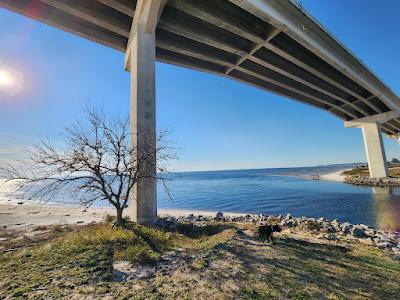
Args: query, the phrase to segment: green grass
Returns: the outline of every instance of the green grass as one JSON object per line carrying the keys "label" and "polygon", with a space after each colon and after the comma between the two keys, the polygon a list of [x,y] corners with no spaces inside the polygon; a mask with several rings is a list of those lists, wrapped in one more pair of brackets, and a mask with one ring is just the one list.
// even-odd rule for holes
{"label": "green grass", "polygon": [[368,167],[366,166],[361,166],[350,170],[347,170],[341,173],[344,175],[347,176],[364,175],[367,176],[369,174]]}
{"label": "green grass", "polygon": [[[203,298],[220,299],[396,299],[400,293],[400,259],[387,251],[360,244],[344,245],[317,240],[309,233],[297,231],[276,236],[276,245],[260,246],[250,233],[255,225],[211,224],[204,226],[180,225],[177,233],[169,232],[128,223],[128,229],[112,229],[110,224],[89,225],[78,227],[66,227],[58,226],[47,228],[47,239],[41,238],[37,244],[24,239],[25,247],[20,247],[21,240],[15,241],[19,247],[14,253],[0,254],[0,298],[65,299],[77,298],[112,299],[195,299]],[[160,265],[160,256],[177,247],[185,249],[186,255],[181,266],[172,273],[154,278],[119,283],[112,281],[112,263],[116,260],[127,260],[136,265]],[[15,247],[10,240],[6,247]]]}
{"label": "green grass", "polygon": [[[58,297],[63,297],[79,286],[112,281],[112,261],[117,260],[127,260],[134,264],[143,264],[154,265],[159,261],[162,253],[175,247],[184,247],[198,249],[214,245],[221,240],[217,234],[208,239],[212,233],[218,233],[214,226],[208,226],[200,228],[182,226],[184,234],[166,232],[127,222],[126,229],[119,228],[113,229],[110,224],[89,225],[75,228],[56,225],[48,228],[48,239],[37,244],[24,239],[16,241],[14,244],[10,242],[6,244],[7,248],[18,246],[18,251],[7,255],[0,253],[0,299],[7,297],[48,296],[50,292]],[[46,228],[38,228],[33,231],[43,230]],[[221,236],[226,236],[225,231]]]}
{"label": "green grass", "polygon": [[[136,226],[135,230],[113,229],[108,225],[90,225],[71,232],[63,232],[62,226],[54,226],[51,230],[52,236],[51,240],[39,246],[34,246],[7,256],[1,254],[0,259],[1,263],[0,268],[0,299],[7,296],[20,297],[33,293],[42,294],[41,289],[51,290],[61,296],[71,288],[83,285],[112,280],[112,259],[128,260],[133,263],[146,264],[153,264],[157,262],[160,256],[160,252],[170,247],[169,237],[157,230]],[[54,235],[56,233],[62,236]]]}
{"label": "green grass", "polygon": [[[279,239],[275,247],[268,249],[269,253],[265,253],[256,260],[256,264],[250,265],[250,273],[255,275],[251,275],[247,282],[240,291],[241,297],[245,299],[370,299],[399,299],[400,291],[400,260],[386,251],[358,244],[353,247],[343,247],[332,244],[322,244],[301,240],[295,240],[289,237]],[[241,252],[240,248],[236,249],[237,253]]]}
{"label": "green grass", "polygon": [[[369,173],[368,166],[361,166],[353,169],[342,172],[343,175],[348,176],[358,176],[356,175],[363,176],[369,176]],[[397,165],[388,165],[388,173],[390,177],[400,177],[400,167]]]}

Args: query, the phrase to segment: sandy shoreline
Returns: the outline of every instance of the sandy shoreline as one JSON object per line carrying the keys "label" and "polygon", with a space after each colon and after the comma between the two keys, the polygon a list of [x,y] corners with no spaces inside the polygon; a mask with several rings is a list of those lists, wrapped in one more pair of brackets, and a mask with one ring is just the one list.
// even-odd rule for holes
{"label": "sandy shoreline", "polygon": [[[87,224],[93,222],[99,222],[104,220],[107,214],[111,215],[115,215],[115,210],[111,208],[101,208],[95,207],[86,209],[78,206],[40,204],[25,202],[21,205],[0,203],[0,228],[15,230],[22,230],[37,226],[61,224]],[[210,216],[214,216],[218,211],[185,210],[169,209],[159,209],[158,213],[160,217],[171,216],[177,217],[180,216],[186,216],[192,213],[197,215]],[[238,216],[246,214],[224,212],[225,215],[232,215]]]}
{"label": "sandy shoreline", "polygon": [[343,169],[341,170],[340,170],[333,172],[321,175],[319,179],[331,181],[340,182],[344,182],[345,178],[345,176],[341,174],[345,171],[350,169]]}
{"label": "sandy shoreline", "polygon": [[346,168],[348,169],[343,169],[323,174],[317,174],[305,175],[297,174],[293,175],[289,174],[281,175],[271,175],[274,176],[287,176],[298,177],[310,180],[323,180],[339,182],[344,182],[345,180],[345,176],[341,174],[345,171],[350,170],[350,169]]}

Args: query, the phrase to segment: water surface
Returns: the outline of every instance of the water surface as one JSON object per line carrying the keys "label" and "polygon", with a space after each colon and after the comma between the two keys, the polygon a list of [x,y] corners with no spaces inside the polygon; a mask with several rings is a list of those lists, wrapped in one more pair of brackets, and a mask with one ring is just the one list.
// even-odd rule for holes
{"label": "water surface", "polygon": [[[158,207],[166,209],[180,209],[214,211],[283,215],[289,213],[296,216],[322,217],[355,223],[361,223],[380,228],[400,231],[400,188],[378,188],[354,186],[347,184],[322,180],[311,180],[310,175],[329,173],[343,168],[343,166],[328,166],[326,167],[292,168],[248,170],[197,172],[173,173],[167,175],[169,189],[172,199],[169,198],[162,185],[158,184]],[[0,202],[20,201],[21,194],[17,193],[10,194],[3,185],[0,190]],[[56,197],[52,197],[52,202],[74,203],[74,196],[68,194],[67,190]],[[107,202],[97,202],[94,206],[106,206]]]}
{"label": "water surface", "polygon": [[400,188],[378,188],[354,186],[347,184],[322,180],[310,180],[306,175],[324,174],[344,167],[330,167],[291,168],[273,169],[222,171],[177,173],[171,174],[169,183],[172,199],[170,199],[160,184],[158,188],[158,208],[191,209],[251,213],[280,214],[290,213],[295,216],[322,217],[355,223],[364,223],[375,227],[395,229],[399,230],[400,202]]}

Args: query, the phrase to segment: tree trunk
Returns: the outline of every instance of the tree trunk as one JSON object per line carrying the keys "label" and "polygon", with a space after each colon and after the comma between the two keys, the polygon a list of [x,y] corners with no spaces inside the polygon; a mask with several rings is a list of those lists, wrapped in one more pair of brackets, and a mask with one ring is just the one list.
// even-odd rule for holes
{"label": "tree trunk", "polygon": [[124,222],[122,214],[123,212],[123,208],[117,207],[116,210],[117,211],[116,220],[114,225],[117,227],[119,227],[123,226]]}

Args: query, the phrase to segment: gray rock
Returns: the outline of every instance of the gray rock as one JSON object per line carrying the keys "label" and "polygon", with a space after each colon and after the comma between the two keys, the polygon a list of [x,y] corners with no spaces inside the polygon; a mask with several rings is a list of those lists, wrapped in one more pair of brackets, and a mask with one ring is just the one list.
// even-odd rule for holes
{"label": "gray rock", "polygon": [[331,225],[328,223],[323,223],[321,230],[323,232],[333,233],[336,232],[335,228]]}
{"label": "gray rock", "polygon": [[217,212],[215,218],[215,219],[219,220],[223,220],[222,219],[224,216],[222,212]]}
{"label": "gray rock", "polygon": [[291,228],[296,226],[296,224],[295,220],[292,219],[286,220],[285,219],[280,222],[280,223],[283,227],[284,226]]}
{"label": "gray rock", "polygon": [[190,214],[185,218],[188,220],[195,220],[196,216],[195,218],[194,214]]}
{"label": "gray rock", "polygon": [[288,213],[285,218],[286,219],[292,219],[293,218],[291,214],[289,213]]}
{"label": "gray rock", "polygon": [[350,231],[351,235],[357,238],[365,238],[370,237],[365,233],[365,229],[358,227],[353,227]]}
{"label": "gray rock", "polygon": [[394,233],[389,233],[387,234],[388,238],[389,238],[393,240],[395,240],[400,239],[400,234]]}
{"label": "gray rock", "polygon": [[194,219],[197,221],[202,221],[203,219],[203,215],[199,215]]}
{"label": "gray rock", "polygon": [[376,244],[380,243],[383,241],[378,237],[374,237],[373,240]]}
{"label": "gray rock", "polygon": [[335,240],[336,240],[336,235],[333,233],[329,233],[326,237],[327,240],[332,240],[330,241]]}
{"label": "gray rock", "polygon": [[395,245],[394,244],[386,241],[379,243],[376,245],[381,248],[391,248]]}
{"label": "gray rock", "polygon": [[354,175],[352,176],[348,176],[345,178],[345,182],[356,185],[380,186],[400,186],[400,179],[392,177],[375,179],[373,178],[369,178],[368,176]]}
{"label": "gray rock", "polygon": [[391,249],[395,254],[400,255],[400,247],[394,247]]}
{"label": "gray rock", "polygon": [[368,236],[373,237],[375,236],[376,232],[374,229],[366,229],[365,232]]}
{"label": "gray rock", "polygon": [[258,217],[260,221],[263,221],[268,220],[269,217],[267,217],[269,216],[262,213],[260,213]]}

